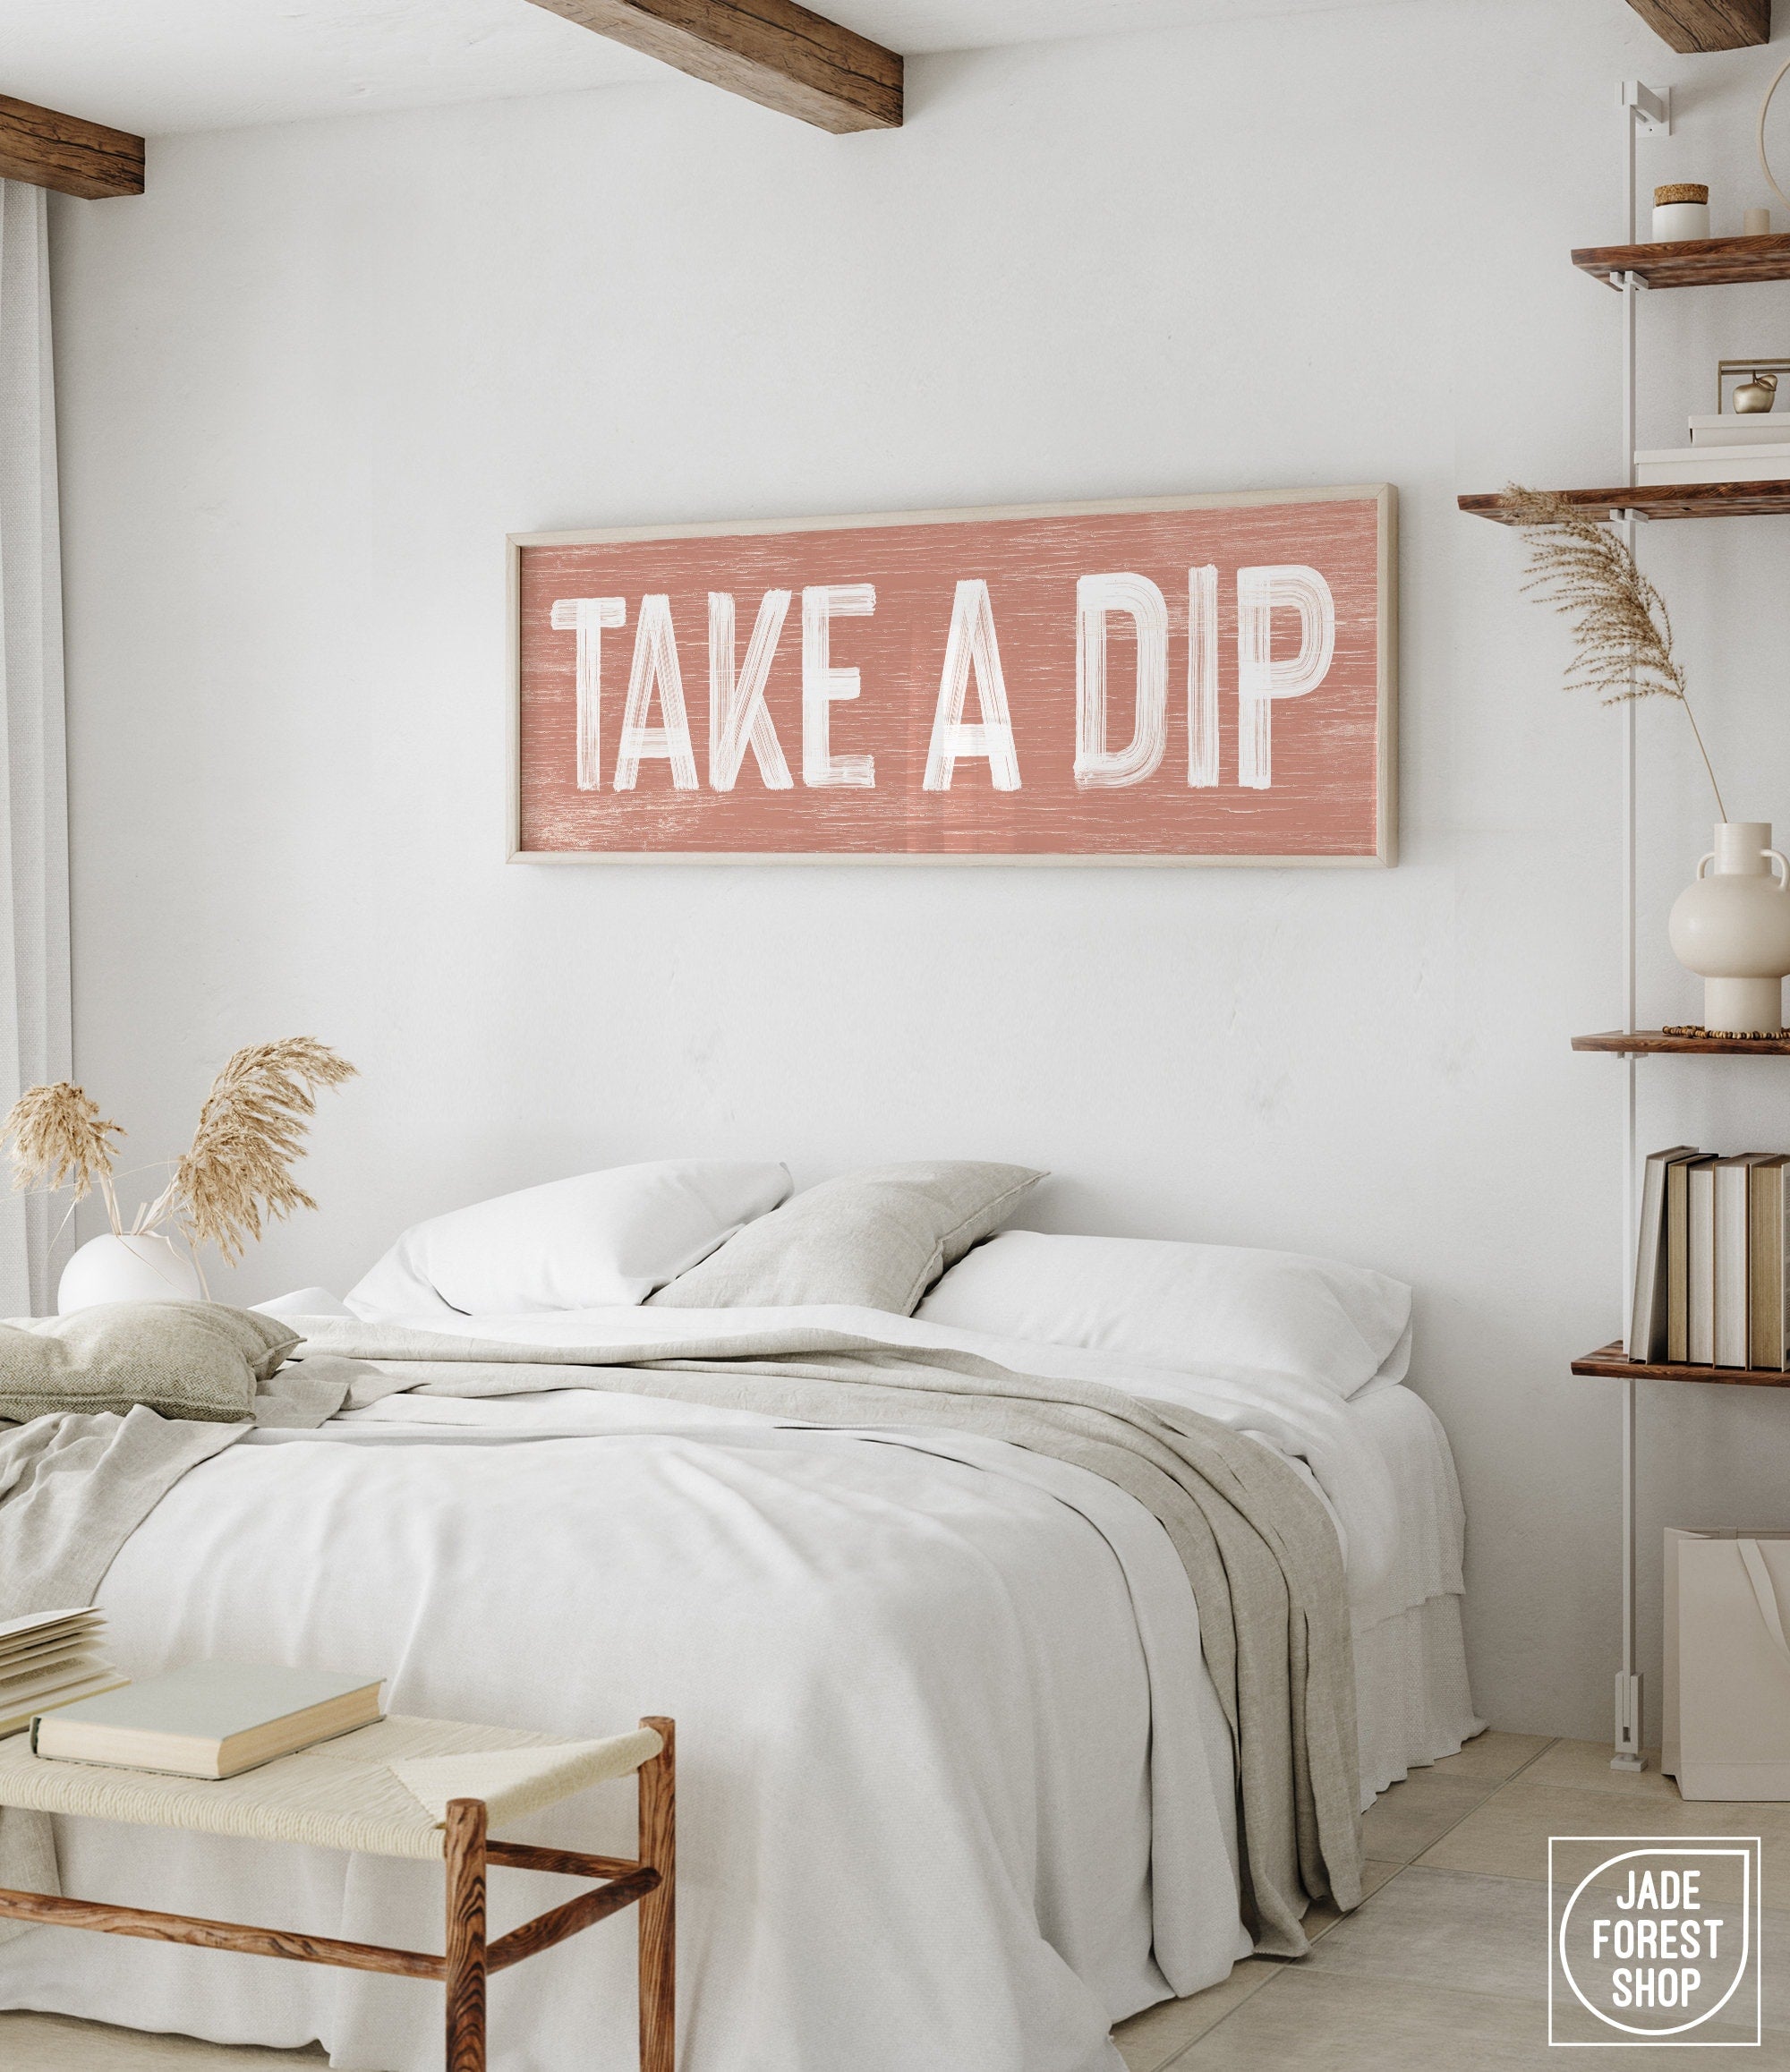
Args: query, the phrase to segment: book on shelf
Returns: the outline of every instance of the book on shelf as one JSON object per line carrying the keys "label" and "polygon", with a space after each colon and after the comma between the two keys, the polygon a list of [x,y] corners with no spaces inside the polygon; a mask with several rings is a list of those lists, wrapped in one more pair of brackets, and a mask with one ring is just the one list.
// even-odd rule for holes
{"label": "book on shelf", "polygon": [[378,1721],[382,1716],[379,1701],[382,1681],[360,1676],[205,1661],[42,1714],[31,1721],[32,1750],[39,1757],[219,1780]]}
{"label": "book on shelf", "polygon": [[1718,1157],[1714,1165],[1714,1224],[1715,1291],[1712,1365],[1744,1369],[1748,1364],[1750,1340],[1750,1176],[1752,1166],[1770,1155],[1753,1153]]}
{"label": "book on shelf", "polygon": [[104,1617],[98,1610],[77,1607],[32,1614],[0,1624],[0,1737],[21,1732],[35,1715],[124,1686],[128,1681],[103,1655]]}
{"label": "book on shelf", "polygon": [[1790,1155],[1775,1155],[1756,1161],[1750,1172],[1750,1223],[1749,1365],[1757,1369],[1784,1371],[1790,1369]]}
{"label": "book on shelf", "polygon": [[1747,414],[1726,412],[1720,414],[1692,414],[1688,419],[1688,431],[1692,448],[1702,451],[1730,447],[1748,448],[1790,442],[1790,411]]}
{"label": "book on shelf", "polygon": [[1700,1155],[1695,1147],[1680,1146],[1649,1155],[1645,1164],[1631,1317],[1625,1350],[1632,1360],[1657,1361],[1667,1357],[1668,1319],[1668,1278],[1666,1255],[1666,1191],[1669,1172]]}
{"label": "book on shelf", "polygon": [[[1635,479],[1639,485],[1689,484],[1734,481],[1772,481],[1790,479],[1790,445],[1781,438],[1772,442],[1694,447],[1685,448],[1637,450],[1635,456]],[[1785,424],[1790,429],[1789,414]]]}
{"label": "book on shelf", "polygon": [[1687,1179],[1686,1244],[1686,1292],[1687,1363],[1713,1365],[1716,1278],[1715,1256],[1714,1183],[1715,1156],[1691,1161]]}
{"label": "book on shelf", "polygon": [[1688,1277],[1689,1239],[1688,1218],[1689,1174],[1697,1159],[1713,1155],[1698,1153],[1692,1160],[1673,1161],[1665,1171],[1666,1268],[1667,1319],[1666,1360],[1680,1365],[1689,1361],[1688,1319]]}

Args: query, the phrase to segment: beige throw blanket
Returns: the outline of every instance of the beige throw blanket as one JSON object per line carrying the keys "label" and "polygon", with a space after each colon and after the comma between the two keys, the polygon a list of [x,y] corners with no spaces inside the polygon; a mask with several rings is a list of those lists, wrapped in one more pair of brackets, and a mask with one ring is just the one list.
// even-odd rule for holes
{"label": "beige throw blanket", "polygon": [[1326,1897],[1346,1910],[1360,1901],[1358,1756],[1351,1626],[1340,1547],[1325,1508],[1296,1472],[1262,1444],[1181,1407],[1140,1400],[1098,1383],[1030,1377],[968,1352],[932,1348],[904,1352],[837,1329],[780,1326],[758,1335],[703,1334],[622,1344],[547,1345],[467,1338],[347,1320],[307,1320],[309,1349],[379,1363],[390,1386],[450,1395],[486,1395],[575,1386],[671,1397],[834,1427],[930,1426],[1005,1441],[1095,1472],[1134,1496],[1163,1523],[1181,1559],[1198,1605],[1203,1650],[1233,1738],[1238,1778],[1244,1913],[1263,1953],[1294,1957],[1308,1947],[1300,1924],[1307,1900]]}
{"label": "beige throw blanket", "polygon": [[[90,1603],[118,1548],[172,1486],[191,1468],[234,1442],[251,1424],[167,1420],[146,1408],[123,1413],[46,1415],[0,1428],[0,1621]],[[60,1890],[48,1819],[43,1814],[0,1811],[0,1888],[53,1893]],[[26,1931],[22,1924],[0,1923],[0,1941]]]}
{"label": "beige throw blanket", "polygon": [[[182,1476],[260,1425],[314,1428],[334,1414],[347,1395],[353,1371],[337,1360],[314,1360],[283,1367],[269,1378],[250,1377],[250,1415],[236,1422],[165,1417],[141,1405],[120,1411],[54,1413],[0,1425],[0,1621],[90,1604],[124,1540]],[[60,1889],[48,1820],[43,1814],[0,1811],[0,1888],[54,1893]],[[0,1923],[0,1942],[28,1931],[21,1924]],[[268,1334],[292,1343],[291,1334],[269,1324]],[[15,1344],[26,1333],[15,1326],[9,1336]]]}

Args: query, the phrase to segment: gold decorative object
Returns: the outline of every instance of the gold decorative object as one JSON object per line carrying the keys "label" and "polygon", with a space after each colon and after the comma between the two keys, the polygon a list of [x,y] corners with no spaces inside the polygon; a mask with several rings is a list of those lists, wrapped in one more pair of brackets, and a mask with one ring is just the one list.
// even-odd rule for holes
{"label": "gold decorative object", "polygon": [[[1723,360],[1718,362],[1718,413],[1732,410],[1735,414],[1763,414],[1774,409],[1778,377],[1790,371],[1790,358],[1763,357]],[[1726,384],[1733,379],[1737,382],[1730,399]]]}

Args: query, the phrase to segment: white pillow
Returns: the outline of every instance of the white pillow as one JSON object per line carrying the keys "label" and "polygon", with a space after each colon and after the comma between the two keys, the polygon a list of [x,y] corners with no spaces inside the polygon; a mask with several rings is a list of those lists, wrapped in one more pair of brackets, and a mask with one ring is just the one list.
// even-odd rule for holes
{"label": "white pillow", "polygon": [[1347,1398],[1377,1377],[1401,1379],[1409,1358],[1410,1288],[1380,1274],[1330,1260],[1241,1247],[1010,1231],[978,1246],[944,1275],[916,1311],[917,1318],[1008,1338],[1125,1353],[1147,1365],[1194,1372],[1207,1365],[1263,1369],[1300,1377]]}
{"label": "white pillow", "polygon": [[348,1317],[354,1315],[330,1291],[313,1285],[252,1306],[257,1312],[277,1317],[328,1316]]}
{"label": "white pillow", "polygon": [[694,1266],[754,1219],[775,1208],[791,1191],[790,1173],[781,1164],[666,1161],[621,1167],[562,1180],[488,1200],[412,1226],[345,1299],[354,1314],[370,1320],[428,1315],[443,1308],[468,1314],[509,1314],[640,1304],[648,1293]]}

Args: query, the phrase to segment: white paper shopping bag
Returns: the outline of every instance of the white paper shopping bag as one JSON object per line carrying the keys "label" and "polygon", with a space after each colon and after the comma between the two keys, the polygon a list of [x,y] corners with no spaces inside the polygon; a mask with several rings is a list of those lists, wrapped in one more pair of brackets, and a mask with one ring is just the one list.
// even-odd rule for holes
{"label": "white paper shopping bag", "polygon": [[1790,1533],[1692,1532],[1666,1530],[1666,1707],[1662,1768],[1676,1777],[1683,1798],[1707,1800],[1790,1800]]}

